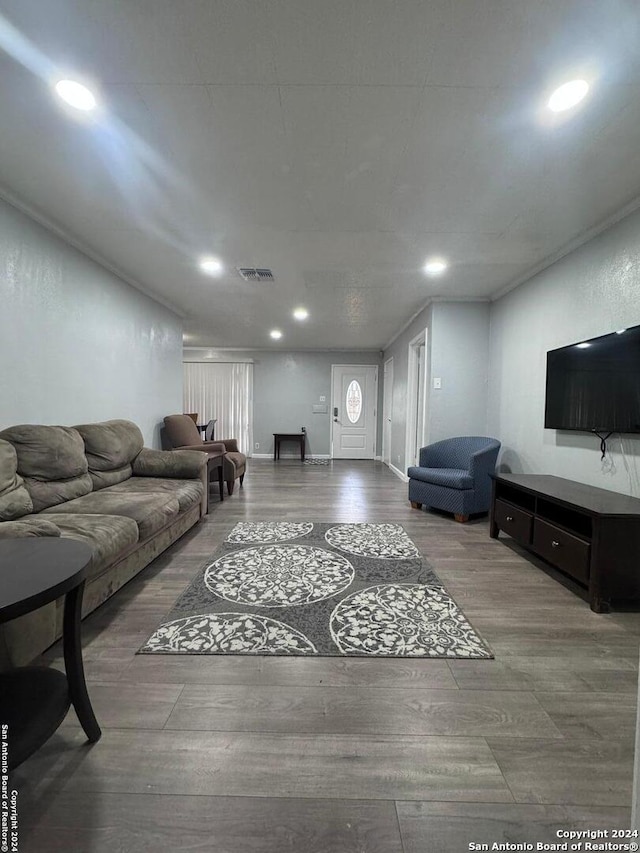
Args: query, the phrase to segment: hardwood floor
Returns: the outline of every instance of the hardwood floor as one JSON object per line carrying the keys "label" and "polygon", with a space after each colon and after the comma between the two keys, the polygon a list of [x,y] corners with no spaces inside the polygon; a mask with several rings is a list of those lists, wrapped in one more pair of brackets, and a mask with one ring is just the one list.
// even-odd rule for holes
{"label": "hardwood floor", "polygon": [[[486,519],[462,525],[445,516],[410,509],[406,486],[378,462],[335,462],[328,466],[305,466],[296,460],[251,462],[243,487],[214,507],[206,519],[84,622],[85,663],[92,700],[103,729],[103,740],[89,748],[72,713],[55,737],[12,776],[19,793],[21,853],[202,850],[223,853],[454,853],[469,850],[469,843],[558,841],[557,829],[627,828],[630,818],[640,614],[593,614],[585,603],[513,548],[489,538]],[[236,521],[241,520],[384,521],[401,522],[495,654],[495,660],[462,661],[390,659],[136,656],[136,651]],[[57,645],[45,657],[60,667]]]}

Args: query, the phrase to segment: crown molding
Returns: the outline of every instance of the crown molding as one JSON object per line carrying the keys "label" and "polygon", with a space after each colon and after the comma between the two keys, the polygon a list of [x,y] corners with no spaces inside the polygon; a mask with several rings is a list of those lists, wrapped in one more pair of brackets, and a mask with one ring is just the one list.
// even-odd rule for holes
{"label": "crown molding", "polygon": [[150,290],[138,281],[107,260],[83,241],[37,208],[29,204],[16,195],[5,185],[0,184],[0,198],[26,216],[66,243],[78,252],[142,294],[162,305],[183,320],[186,315],[176,305]]}
{"label": "crown molding", "polygon": [[439,296],[431,296],[416,312],[414,312],[411,316],[386,344],[381,348],[385,353],[389,347],[403,334],[422,312],[426,310],[431,304],[452,303],[491,303],[491,297],[457,296]]}
{"label": "crown molding", "polygon": [[401,327],[387,343],[382,347],[382,351],[385,353],[393,344],[409,327],[417,318],[425,310],[434,302],[434,298],[430,297],[427,301],[420,306]]}
{"label": "crown molding", "polygon": [[498,291],[491,296],[491,301],[495,302],[510,292],[531,280],[545,270],[590,241],[611,228],[618,223],[635,212],[640,208],[640,195],[630,202],[597,224],[566,243],[558,250],[511,283]]}
{"label": "crown molding", "polygon": [[367,353],[379,356],[381,351],[379,347],[361,347],[357,348],[341,347],[286,348],[266,347],[246,347],[238,346],[232,347],[226,346],[189,344],[183,347],[183,352],[187,350],[213,350],[217,352],[227,352],[231,353],[238,352],[242,353],[251,352],[263,353],[267,352],[284,354],[289,353],[319,353],[334,352]]}

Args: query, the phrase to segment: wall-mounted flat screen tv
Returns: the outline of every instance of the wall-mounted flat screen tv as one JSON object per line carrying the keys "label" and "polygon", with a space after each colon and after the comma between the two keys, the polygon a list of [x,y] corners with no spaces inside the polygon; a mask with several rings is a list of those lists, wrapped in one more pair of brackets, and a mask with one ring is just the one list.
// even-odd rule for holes
{"label": "wall-mounted flat screen tv", "polygon": [[640,433],[640,326],[636,326],[553,350],[547,353],[545,428],[602,432]]}

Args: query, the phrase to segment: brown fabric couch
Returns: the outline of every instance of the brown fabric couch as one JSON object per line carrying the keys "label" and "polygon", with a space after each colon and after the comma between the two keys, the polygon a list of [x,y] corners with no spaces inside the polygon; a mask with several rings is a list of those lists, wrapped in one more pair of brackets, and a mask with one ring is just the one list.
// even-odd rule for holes
{"label": "brown fabric couch", "polygon": [[[89,543],[93,552],[84,595],[83,614],[91,612],[195,524],[207,511],[208,488],[206,456],[191,451],[167,452],[143,448],[143,436],[136,425],[123,419],[71,427],[20,424],[0,432],[0,538],[39,536],[65,536]],[[62,600],[0,627],[0,668],[27,663],[54,642],[62,633]]]}

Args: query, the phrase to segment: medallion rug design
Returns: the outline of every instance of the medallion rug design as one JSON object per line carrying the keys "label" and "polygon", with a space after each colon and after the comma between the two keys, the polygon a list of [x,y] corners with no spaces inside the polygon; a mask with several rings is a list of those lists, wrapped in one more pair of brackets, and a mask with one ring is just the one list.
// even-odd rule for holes
{"label": "medallion rug design", "polygon": [[401,526],[388,523],[239,522],[232,530],[223,544],[200,571],[167,616],[143,646],[139,653],[182,654],[226,654],[472,658],[489,658],[493,656]]}

